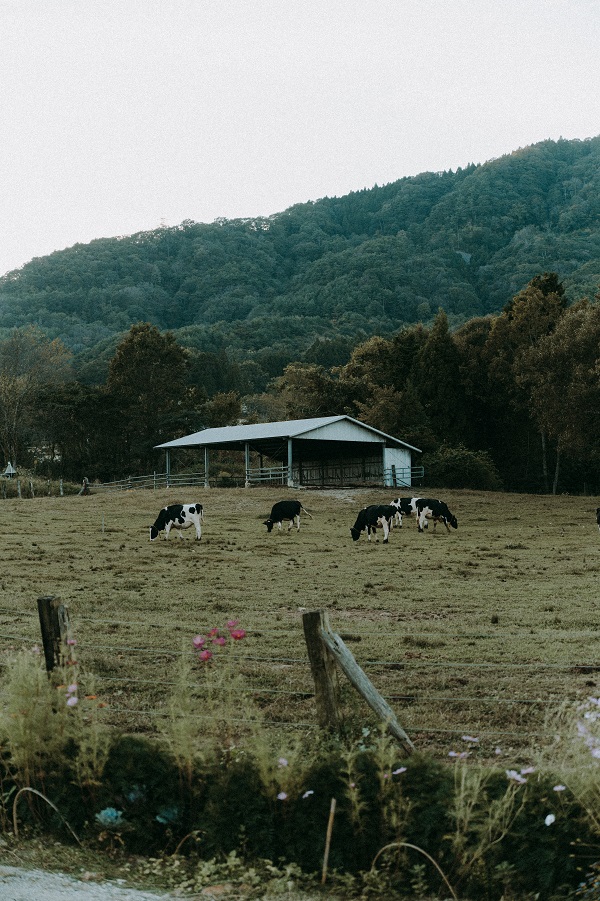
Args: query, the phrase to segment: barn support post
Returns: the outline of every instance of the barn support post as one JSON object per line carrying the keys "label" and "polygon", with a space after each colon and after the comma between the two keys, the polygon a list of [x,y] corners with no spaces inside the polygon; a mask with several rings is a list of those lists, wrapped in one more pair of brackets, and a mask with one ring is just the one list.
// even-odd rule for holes
{"label": "barn support post", "polygon": [[166,486],[168,489],[170,481],[171,469],[170,450],[166,448],[165,455],[165,466]]}
{"label": "barn support post", "polygon": [[50,595],[39,597],[37,601],[46,669],[49,674],[56,667],[64,664],[66,657],[66,642],[68,637],[69,627],[68,611],[61,603],[58,597]]}
{"label": "barn support post", "polygon": [[327,622],[327,615],[325,611],[306,612],[302,616],[304,633],[311,670],[315,686],[315,699],[317,710],[317,717],[319,724],[322,728],[337,731],[340,725],[336,687],[334,679],[335,673],[335,662],[321,638],[322,621]]}
{"label": "barn support post", "polygon": [[249,474],[250,466],[250,447],[249,442],[245,442],[244,446],[245,460],[245,486],[246,488],[250,487],[250,472]]}
{"label": "barn support post", "polygon": [[287,481],[288,487],[294,487],[293,474],[293,441],[290,436],[287,441],[287,460],[288,472]]}
{"label": "barn support post", "polygon": [[207,444],[204,447],[204,488],[210,488],[209,477],[209,450]]}

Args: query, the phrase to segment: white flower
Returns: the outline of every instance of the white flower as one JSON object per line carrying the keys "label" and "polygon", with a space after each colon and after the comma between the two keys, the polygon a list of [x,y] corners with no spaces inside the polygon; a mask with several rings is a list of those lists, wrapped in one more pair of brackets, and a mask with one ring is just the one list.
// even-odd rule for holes
{"label": "white flower", "polygon": [[287,767],[288,765],[288,761],[285,757],[281,757],[278,759],[278,763],[279,767]]}
{"label": "white flower", "polygon": [[521,775],[528,775],[535,772],[535,767],[531,766],[526,768],[522,768],[520,771]]}
{"label": "white flower", "polygon": [[477,743],[479,742],[479,738],[468,735],[463,735],[462,738],[463,741],[471,743]]}
{"label": "white flower", "polygon": [[302,798],[305,799],[309,797],[314,794],[314,790],[308,790],[303,793]]}
{"label": "white flower", "polygon": [[546,826],[550,826],[551,825],[555,822],[556,818],[554,814],[548,814],[545,818],[544,822]]}
{"label": "white flower", "polygon": [[553,790],[556,792],[560,792],[566,790],[566,786],[561,784],[560,784],[553,786]]}
{"label": "white flower", "polygon": [[505,770],[507,778],[520,784],[524,784],[528,781],[519,773],[515,770]]}

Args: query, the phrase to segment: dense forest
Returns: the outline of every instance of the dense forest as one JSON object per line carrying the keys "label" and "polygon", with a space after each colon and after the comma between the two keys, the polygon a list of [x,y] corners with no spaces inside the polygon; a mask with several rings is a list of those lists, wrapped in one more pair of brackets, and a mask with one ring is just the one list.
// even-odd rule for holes
{"label": "dense forest", "polygon": [[180,344],[203,352],[223,354],[242,366],[243,390],[261,389],[290,362],[301,361],[332,365],[344,362],[355,345],[373,335],[388,335],[407,325],[432,323],[439,309],[444,309],[452,329],[474,317],[497,312],[539,272],[556,271],[570,300],[594,295],[600,282],[600,137],[582,141],[545,141],[480,165],[457,170],[423,174],[340,197],[299,204],[269,218],[197,224],[193,222],[119,238],[101,239],[36,259],[0,279],[0,337],[7,337],[11,329],[32,323],[73,351],[79,379],[89,384],[104,382],[110,357],[130,325],[141,320],[173,333]]}
{"label": "dense forest", "polygon": [[600,200],[600,138],[584,141],[547,141],[482,165],[451,172],[429,173],[342,197],[297,206],[264,220],[218,221],[209,226],[192,223],[122,238],[98,240],[35,260],[0,279],[0,452],[5,459],[42,475],[106,480],[153,471],[163,465],[153,448],[160,442],[209,426],[346,413],[423,449],[428,486],[600,493]]}

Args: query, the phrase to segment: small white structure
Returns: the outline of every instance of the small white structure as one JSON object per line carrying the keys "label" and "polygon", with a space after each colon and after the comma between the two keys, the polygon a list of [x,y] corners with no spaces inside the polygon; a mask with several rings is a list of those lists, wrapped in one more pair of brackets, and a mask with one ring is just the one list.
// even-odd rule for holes
{"label": "small white structure", "polygon": [[12,463],[9,461],[3,474],[4,477],[11,478],[15,475],[17,474],[17,470],[13,467]]}
{"label": "small white structure", "polygon": [[[389,487],[410,486],[412,479],[423,477],[423,467],[414,465],[413,456],[422,453],[419,449],[348,416],[340,415],[310,419],[243,425],[207,429],[158,445],[166,454],[166,473],[170,476],[170,452],[183,448],[194,448],[204,452],[204,477],[207,488],[209,483],[209,450],[239,450],[245,453],[245,485],[265,482],[275,482],[293,487],[320,487],[374,485],[385,485]],[[278,466],[266,465],[264,458],[277,462]]]}

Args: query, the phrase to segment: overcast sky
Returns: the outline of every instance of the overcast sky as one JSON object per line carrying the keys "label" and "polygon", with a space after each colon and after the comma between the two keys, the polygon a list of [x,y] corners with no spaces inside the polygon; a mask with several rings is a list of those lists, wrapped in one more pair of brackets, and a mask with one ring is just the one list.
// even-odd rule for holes
{"label": "overcast sky", "polygon": [[600,134],[599,0],[87,0],[0,0],[0,274],[74,243],[196,221],[268,215],[298,203],[388,183],[402,177],[482,162],[547,138],[585,139]]}

